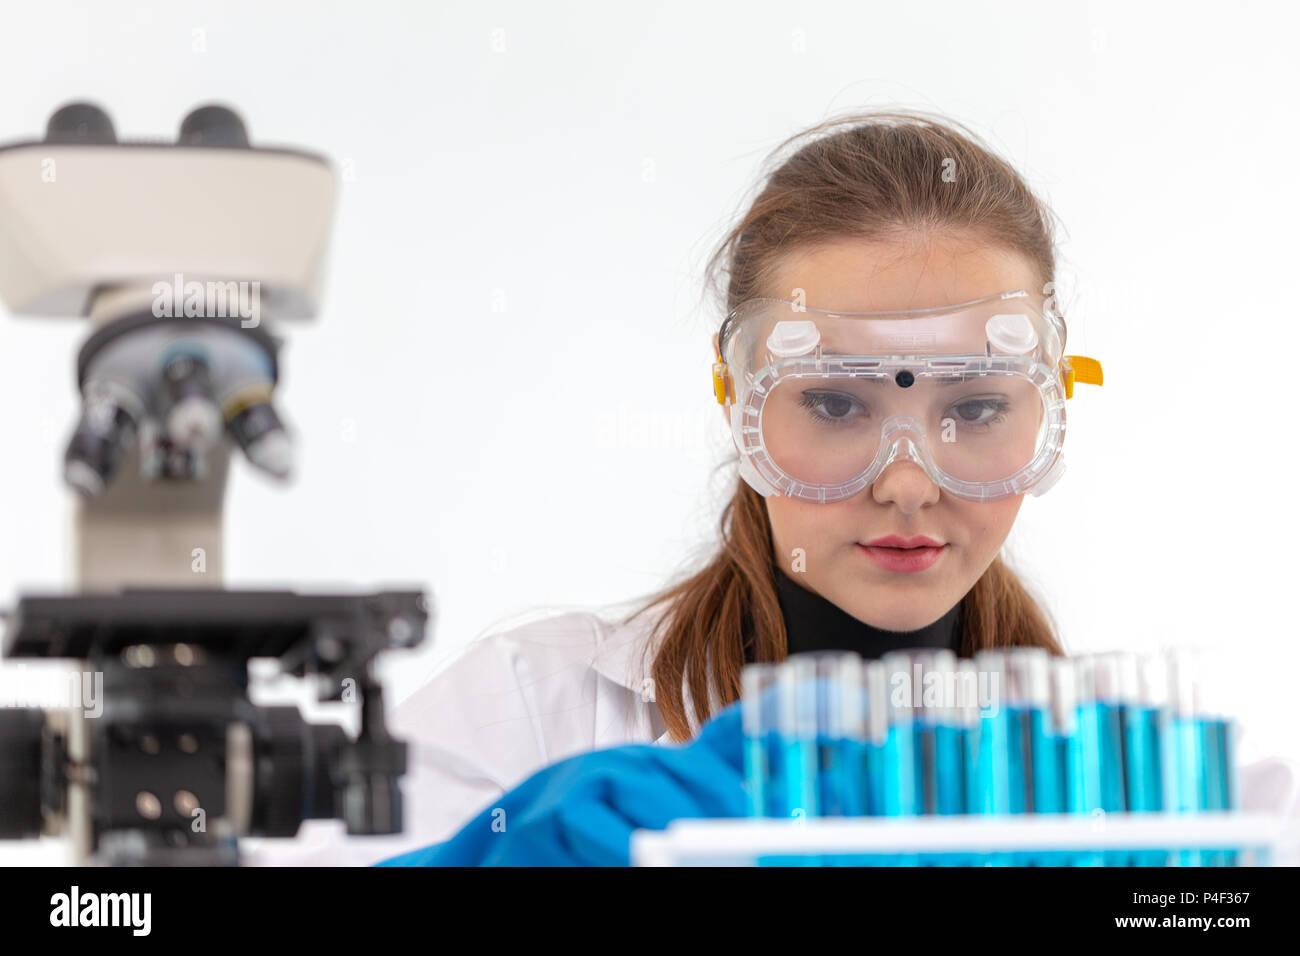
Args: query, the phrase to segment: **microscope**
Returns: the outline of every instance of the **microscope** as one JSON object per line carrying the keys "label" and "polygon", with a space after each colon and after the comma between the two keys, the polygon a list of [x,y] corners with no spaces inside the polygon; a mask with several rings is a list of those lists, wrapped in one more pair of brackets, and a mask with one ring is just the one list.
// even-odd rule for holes
{"label": "microscope", "polygon": [[[240,115],[222,106],[201,106],[184,118],[176,142],[119,142],[109,115],[93,104],[73,103],[52,114],[44,140],[0,146],[0,297],[14,316],[89,318],[91,329],[75,362],[82,410],[64,457],[63,478],[76,495],[76,588],[72,594],[21,596],[7,616],[2,651],[8,660],[36,658],[71,660],[88,687],[103,688],[95,707],[0,708],[0,838],[70,837],[78,862],[100,865],[238,865],[242,837],[293,837],[305,819],[343,819],[350,836],[402,831],[401,777],[406,769],[406,743],[389,735],[375,657],[386,648],[411,648],[423,641],[431,611],[420,589],[337,595],[223,588],[223,496],[234,449],[271,480],[285,481],[292,473],[292,442],[275,402],[282,342],[271,326],[282,319],[311,319],[317,310],[337,191],[335,170],[325,157],[305,150],[252,146]],[[319,700],[359,704],[359,731],[306,721],[297,706],[257,706],[249,698],[249,661],[273,657],[283,674],[312,682]]]}

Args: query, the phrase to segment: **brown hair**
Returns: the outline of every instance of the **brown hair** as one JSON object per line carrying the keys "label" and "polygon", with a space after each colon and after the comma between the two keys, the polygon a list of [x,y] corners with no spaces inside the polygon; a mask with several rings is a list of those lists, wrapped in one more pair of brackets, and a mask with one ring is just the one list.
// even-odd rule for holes
{"label": "brown hair", "polygon": [[[782,258],[793,250],[844,237],[900,239],[916,233],[965,232],[1024,255],[1036,268],[1045,287],[1054,280],[1055,260],[1051,213],[1012,168],[962,125],[919,111],[871,111],[831,119],[788,138],[769,155],[760,192],[708,260],[706,287],[718,292],[724,316],[746,299],[763,295]],[[705,566],[655,596],[622,621],[627,623],[654,607],[668,604],[654,629],[660,639],[651,671],[659,711],[674,741],[691,737],[683,686],[688,690],[698,724],[709,718],[711,700],[724,706],[739,698],[741,669],[747,661],[780,661],[787,653],[785,625],[775,590],[771,528],[762,497],[739,478],[720,519],[720,545]],[[1030,645],[1062,653],[1046,614],[999,555],[961,601],[962,655],[988,647]]]}

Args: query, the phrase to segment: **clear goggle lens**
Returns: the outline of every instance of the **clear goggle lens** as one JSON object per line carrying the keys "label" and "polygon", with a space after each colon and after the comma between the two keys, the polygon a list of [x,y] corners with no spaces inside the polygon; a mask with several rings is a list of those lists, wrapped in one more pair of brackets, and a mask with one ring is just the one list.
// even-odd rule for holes
{"label": "clear goggle lens", "polygon": [[834,485],[849,481],[871,468],[887,438],[884,423],[897,416],[909,416],[915,426],[908,431],[923,443],[933,466],[963,482],[995,482],[1011,478],[1027,467],[1041,451],[1046,437],[1046,411],[1041,391],[1024,376],[1005,374],[980,374],[951,377],[908,374],[913,376],[911,385],[902,389],[893,378],[800,375],[779,381],[768,394],[760,417],[761,440],[772,462],[785,474],[807,484]]}

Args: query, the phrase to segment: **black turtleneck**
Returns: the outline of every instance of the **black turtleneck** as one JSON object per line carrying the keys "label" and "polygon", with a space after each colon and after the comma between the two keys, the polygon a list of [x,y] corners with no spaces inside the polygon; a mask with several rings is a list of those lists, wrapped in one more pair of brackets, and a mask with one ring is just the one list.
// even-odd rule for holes
{"label": "black turtleneck", "polygon": [[786,626],[789,654],[827,650],[854,650],[869,658],[878,658],[888,651],[915,648],[947,648],[960,655],[962,634],[960,602],[928,626],[912,631],[890,631],[862,622],[827,599],[803,587],[774,564],[776,590]]}

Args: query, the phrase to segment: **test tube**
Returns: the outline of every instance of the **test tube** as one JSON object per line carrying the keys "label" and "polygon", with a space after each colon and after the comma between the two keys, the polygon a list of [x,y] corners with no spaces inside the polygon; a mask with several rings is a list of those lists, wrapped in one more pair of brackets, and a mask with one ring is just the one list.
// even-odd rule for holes
{"label": "test tube", "polygon": [[[746,742],[746,773],[750,789],[749,813],[768,817],[801,820],[817,814],[818,805],[817,683],[815,661],[796,654],[780,664],[752,664],[742,670],[742,725]],[[819,856],[762,855],[757,859],[757,865],[819,865]]]}
{"label": "test tube", "polygon": [[[1166,653],[1171,703],[1170,743],[1174,782],[1171,810],[1180,813],[1196,813],[1201,807],[1201,782],[1205,773],[1204,726],[1197,719],[1197,663],[1195,651],[1183,648],[1170,648]],[[1181,848],[1171,859],[1177,866],[1201,866],[1204,861],[1198,848]]]}
{"label": "test tube", "polygon": [[[1010,788],[1009,799],[1011,812],[1029,813],[1038,810],[1040,766],[1050,766],[1045,755],[1049,699],[1047,650],[1035,647],[1017,647],[1006,653],[1008,682],[1006,696],[1009,718],[1010,768]],[[1051,787],[1050,774],[1043,774],[1045,787]],[[1050,794],[1044,793],[1041,799],[1050,804]]]}
{"label": "test tube", "polygon": [[[1069,658],[1053,658],[1049,663],[1049,678],[1051,695],[1052,735],[1055,746],[1056,772],[1062,808],[1066,812],[1085,815],[1092,812],[1089,796],[1089,776],[1085,753],[1082,714],[1080,703],[1080,669],[1076,660]],[[1061,853],[1053,858],[1062,865],[1083,866],[1101,866],[1104,861],[1100,852],[1071,851]]]}
{"label": "test tube", "polygon": [[[1009,681],[1007,648],[979,650],[973,658],[979,678],[985,684],[977,730],[978,735],[976,769],[978,780],[978,803],[971,812],[989,815],[1006,815],[1011,813],[1011,752],[1010,715],[1007,704],[1007,690]],[[1012,866],[1017,857],[1012,853],[997,852],[988,854],[983,861],[988,866]]]}
{"label": "test tube", "polygon": [[776,714],[776,682],[779,665],[768,663],[752,663],[744,666],[741,677],[742,691],[742,729],[744,740],[745,785],[751,817],[776,816],[775,807],[781,802],[778,796],[782,781],[776,774],[778,736]]}
{"label": "test tube", "polygon": [[[963,813],[977,812],[982,800],[979,789],[978,758],[980,707],[979,676],[974,661],[969,659],[959,659],[956,664],[954,685],[956,692],[952,716],[959,744],[961,760],[960,772],[963,800]],[[964,854],[953,862],[965,865],[977,865],[984,862],[980,854]]]}
{"label": "test tube", "polygon": [[[928,684],[922,698],[922,718],[933,748],[933,798],[927,797],[927,812],[943,815],[957,815],[965,812],[965,795],[963,787],[961,740],[956,717],[956,698],[957,656],[950,651],[942,650],[923,656],[923,675]],[[938,700],[932,700],[929,685],[932,680],[937,694]]]}
{"label": "test tube", "polygon": [[[1202,780],[1199,803],[1201,809],[1212,811],[1227,811],[1239,808],[1235,744],[1236,724],[1222,710],[1219,691],[1224,675],[1224,661],[1207,659],[1204,652],[1201,658],[1200,678],[1195,685],[1197,719],[1203,735],[1205,770]],[[1203,862],[1207,865],[1224,866],[1237,865],[1238,852],[1234,850],[1203,851]]]}
{"label": "test tube", "polygon": [[[917,648],[896,653],[909,660],[914,693],[914,734],[918,812],[925,815],[954,815],[965,811],[965,796],[963,788],[961,741],[953,713],[957,656],[949,649]],[[954,856],[949,854],[928,855],[927,862],[947,865],[954,862]]]}
{"label": "test tube", "polygon": [[[1088,809],[1090,813],[1102,815],[1126,811],[1124,775],[1124,738],[1119,665],[1114,653],[1087,654],[1078,658],[1080,726]],[[1111,866],[1128,865],[1130,858],[1127,851],[1106,850],[1101,864]]]}
{"label": "test tube", "polygon": [[[910,658],[905,654],[890,651],[881,658],[886,678],[888,726],[883,752],[884,786],[884,815],[889,817],[914,816],[920,812],[920,797],[917,779],[915,691]],[[882,860],[882,865],[919,865],[918,854],[900,854]]]}
{"label": "test tube", "polygon": [[866,697],[865,729],[866,797],[866,813],[871,816],[887,816],[887,791],[891,777],[888,770],[890,715],[888,696],[888,678],[885,666],[879,659],[863,660],[861,675]]}
{"label": "test tube", "polygon": [[[1170,738],[1170,712],[1169,679],[1165,659],[1156,655],[1141,655],[1135,657],[1137,703],[1126,711],[1126,766],[1131,812],[1155,812],[1169,810],[1174,804],[1174,790],[1175,768],[1172,760],[1173,750],[1167,745]],[[1143,866],[1168,866],[1169,850],[1150,850],[1135,855],[1135,864]]]}
{"label": "test tube", "polygon": [[[1042,801],[1050,806],[1053,802],[1050,790],[1054,783],[1047,734],[1049,700],[1048,651],[1038,647],[1016,647],[1005,651],[1007,685],[1005,695],[1008,717],[1008,768],[1010,813],[1039,813],[1040,787],[1048,791],[1041,794]],[[1037,853],[1022,853],[1013,858],[1018,865],[1037,865],[1045,862]]]}
{"label": "test tube", "polygon": [[886,656],[886,666],[896,673],[907,672],[912,698],[914,775],[917,813],[928,815],[961,813],[964,806],[959,777],[955,772],[959,766],[960,754],[956,734],[948,711],[956,660],[951,650],[919,648],[892,652]]}
{"label": "test tube", "polygon": [[861,656],[855,652],[820,652],[808,655],[814,664],[818,739],[818,816],[844,816],[861,815],[864,802],[864,781],[860,771],[862,747],[865,739],[865,703],[861,681]]}
{"label": "test tube", "polygon": [[[1133,652],[1115,651],[1104,655],[1106,665],[1102,671],[1107,687],[1105,692],[1119,724],[1117,745],[1119,756],[1117,781],[1113,782],[1120,791],[1120,802],[1126,812],[1140,812],[1149,801],[1148,786],[1148,766],[1153,756],[1144,749],[1142,737],[1141,704],[1138,658]],[[1141,851],[1126,851],[1111,858],[1115,865],[1144,865],[1148,862]]]}
{"label": "test tube", "polygon": [[1077,680],[1074,663],[1070,658],[1054,657],[1048,663],[1049,697],[1049,720],[1047,728],[1051,750],[1051,761],[1045,761],[1043,775],[1053,779],[1039,788],[1036,802],[1041,812],[1065,813],[1078,811],[1083,803],[1080,772],[1076,766],[1078,761]]}
{"label": "test tube", "polygon": [[972,808],[973,812],[985,814],[1007,814],[1011,810],[1009,752],[1009,717],[1005,703],[1005,694],[1007,683],[1007,669],[1005,653],[1000,649],[986,649],[976,653],[973,659],[979,676],[985,683],[987,694],[980,712],[976,771],[978,776],[978,805]]}
{"label": "test tube", "polygon": [[[824,651],[807,655],[814,663],[818,730],[818,814],[822,816],[860,816],[865,813],[867,777],[866,756],[866,691],[862,677],[863,658],[855,652]],[[823,864],[835,866],[854,866],[873,861],[858,854],[827,854],[816,858]]]}
{"label": "test tube", "polygon": [[807,656],[793,655],[786,660],[779,669],[777,682],[779,753],[780,771],[784,784],[783,816],[802,820],[818,814],[817,690],[815,662]]}

